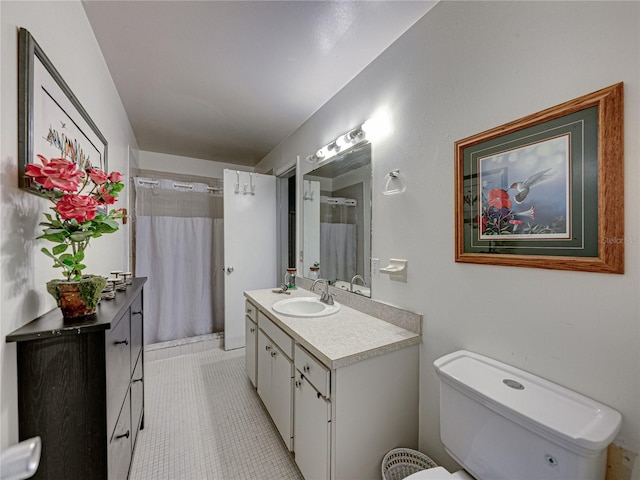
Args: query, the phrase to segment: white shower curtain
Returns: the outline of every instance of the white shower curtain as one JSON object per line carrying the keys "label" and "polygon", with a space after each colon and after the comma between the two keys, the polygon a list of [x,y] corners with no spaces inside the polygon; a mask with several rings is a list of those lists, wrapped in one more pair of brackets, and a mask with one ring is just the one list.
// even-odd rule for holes
{"label": "white shower curtain", "polygon": [[320,225],[320,266],[321,276],[331,281],[338,279],[343,280],[350,280],[357,272],[357,242],[356,225],[352,224],[336,223],[328,223],[322,222]]}
{"label": "white shower curtain", "polygon": [[211,292],[213,280],[213,232],[222,228],[214,229],[214,222],[222,223],[222,219],[138,216],[137,221],[137,242],[136,269],[137,275],[148,277],[148,283],[145,288],[145,318],[144,343],[148,344],[212,333],[215,319],[214,299]]}
{"label": "white shower curtain", "polygon": [[222,271],[222,264],[224,260],[223,240],[222,198],[211,194],[164,190],[162,183],[149,188],[149,184],[136,180],[135,254],[136,258],[136,276],[148,277],[144,294],[145,328],[144,327],[144,345],[190,337],[222,331],[224,323],[224,293]]}

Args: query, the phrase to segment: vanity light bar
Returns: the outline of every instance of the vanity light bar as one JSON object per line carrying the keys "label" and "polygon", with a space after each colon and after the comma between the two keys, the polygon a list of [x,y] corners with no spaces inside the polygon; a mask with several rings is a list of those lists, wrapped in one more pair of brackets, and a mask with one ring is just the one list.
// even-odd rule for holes
{"label": "vanity light bar", "polygon": [[353,129],[346,133],[341,135],[335,140],[319,149],[316,153],[308,156],[307,161],[314,163],[324,162],[344,150],[352,147],[365,140],[366,136],[365,133],[364,124]]}

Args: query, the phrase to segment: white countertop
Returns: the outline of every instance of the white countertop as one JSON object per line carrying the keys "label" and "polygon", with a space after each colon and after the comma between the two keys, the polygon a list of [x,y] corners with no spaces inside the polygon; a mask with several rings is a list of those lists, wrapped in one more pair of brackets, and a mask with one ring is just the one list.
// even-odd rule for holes
{"label": "white countertop", "polygon": [[292,290],[290,295],[275,293],[270,289],[243,292],[245,297],[255,304],[271,320],[330,369],[336,369],[379,355],[420,343],[421,335],[404,329],[341,304],[341,308],[338,313],[325,317],[303,318],[281,315],[272,309],[273,304],[280,300],[295,297],[319,297],[313,293],[303,289]]}

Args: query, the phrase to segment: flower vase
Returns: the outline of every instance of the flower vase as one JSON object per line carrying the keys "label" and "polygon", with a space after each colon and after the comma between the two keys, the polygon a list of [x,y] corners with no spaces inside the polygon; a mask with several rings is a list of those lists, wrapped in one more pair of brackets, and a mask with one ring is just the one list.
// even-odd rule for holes
{"label": "flower vase", "polygon": [[62,312],[65,322],[74,322],[82,320],[95,313],[102,291],[107,283],[104,277],[93,275],[86,275],[77,281],[70,281],[58,279],[52,280],[47,283],[47,290],[55,299]]}

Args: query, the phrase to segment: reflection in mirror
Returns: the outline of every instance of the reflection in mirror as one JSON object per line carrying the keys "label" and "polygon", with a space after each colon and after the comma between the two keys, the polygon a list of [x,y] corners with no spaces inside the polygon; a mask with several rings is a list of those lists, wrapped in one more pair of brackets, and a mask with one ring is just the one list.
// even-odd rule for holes
{"label": "reflection in mirror", "polygon": [[329,162],[303,175],[303,275],[310,279],[325,278],[336,287],[362,295],[370,297],[371,273],[370,267],[371,247],[371,182],[372,172],[370,143],[364,143],[336,156]]}

